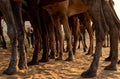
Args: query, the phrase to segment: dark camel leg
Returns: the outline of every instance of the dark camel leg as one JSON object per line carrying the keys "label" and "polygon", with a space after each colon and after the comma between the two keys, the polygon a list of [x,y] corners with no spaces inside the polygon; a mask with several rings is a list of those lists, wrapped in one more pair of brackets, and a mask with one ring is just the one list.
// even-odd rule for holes
{"label": "dark camel leg", "polygon": [[40,42],[41,34],[40,34],[38,29],[34,29],[35,38],[39,38],[37,39],[35,39],[35,46],[32,59],[29,63],[28,61],[28,66],[31,65],[38,65],[39,64],[38,59],[38,54],[40,50]]}
{"label": "dark camel leg", "polygon": [[[48,46],[48,36],[49,38],[48,34],[43,34],[42,37],[43,42],[42,40],[43,50],[42,59],[38,61],[41,62],[48,62],[49,61],[48,54],[49,51]],[[46,33],[46,32],[45,31],[45,33]]]}
{"label": "dark camel leg", "polygon": [[[15,30],[16,27],[14,19],[14,15],[13,15],[11,6],[9,0],[3,0],[5,1],[1,0],[0,3],[0,9],[4,17],[6,22],[8,25],[7,29],[8,27],[8,35],[10,39],[11,47],[12,47],[11,50],[11,57],[10,62],[8,67],[3,73],[3,74],[7,74],[10,75],[15,74],[18,70],[18,59],[17,46],[16,45],[17,41],[16,28]],[[8,12],[11,11],[11,13]],[[7,6],[4,6],[5,5]]]}
{"label": "dark camel leg", "polygon": [[[89,13],[92,19],[94,25],[95,31],[96,42],[95,53],[93,57],[93,60],[88,70],[82,73],[81,76],[85,78],[89,78],[97,76],[96,75],[99,63],[99,60],[102,54],[102,49],[101,51],[102,47],[102,43],[104,38],[104,34],[105,34],[103,30],[104,30],[102,27],[103,25],[101,21],[102,21],[102,20],[100,12],[101,11],[100,8],[101,1],[98,1],[99,5],[92,5],[91,8],[94,7],[92,8],[96,7],[97,7],[97,8],[89,10]],[[98,13],[93,13],[95,11]]]}
{"label": "dark camel leg", "polygon": [[[39,9],[36,3],[32,2],[34,3],[32,5],[31,2],[27,1],[30,3],[27,8],[28,9],[24,9],[29,13],[27,13],[29,17],[29,18],[34,30],[35,38],[39,38],[40,39],[35,39],[35,46],[33,54],[32,59],[29,63],[28,61],[28,65],[34,65],[38,64],[38,54],[40,50],[39,51],[40,47],[40,46],[43,47],[41,45],[43,44],[40,45],[42,37],[41,34],[41,26],[39,14]],[[40,34],[40,38],[39,36]]]}
{"label": "dark camel leg", "polygon": [[79,21],[77,16],[71,16],[69,19],[69,26],[72,28],[73,32],[72,30],[74,37],[73,49],[73,53],[75,56],[76,50],[76,49],[78,38],[79,25]]}
{"label": "dark camel leg", "polygon": [[48,55],[49,52],[49,42],[48,44],[49,40],[48,29],[47,25],[45,25],[45,20],[44,16],[48,17],[46,16],[50,17],[47,15],[49,15],[47,11],[43,9],[41,9],[40,12],[40,20],[41,28],[42,34],[41,32],[42,38],[43,52],[41,60],[38,61],[41,62],[48,62],[49,60],[49,56],[48,58],[49,54]]}
{"label": "dark camel leg", "polygon": [[12,7],[14,7],[13,10],[13,12],[15,16],[14,15],[16,26],[17,32],[18,38],[17,36],[18,43],[18,47],[19,57],[19,61],[18,65],[19,69],[27,69],[27,62],[25,49],[24,42],[24,30],[22,18],[22,13],[21,15],[22,10],[21,7],[22,7],[21,3],[12,2],[15,4],[12,4]]}

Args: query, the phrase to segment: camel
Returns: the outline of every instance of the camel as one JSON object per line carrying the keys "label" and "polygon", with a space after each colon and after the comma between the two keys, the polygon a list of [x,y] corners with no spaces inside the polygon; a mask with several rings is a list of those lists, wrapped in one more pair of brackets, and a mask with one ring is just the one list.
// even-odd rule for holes
{"label": "camel", "polygon": [[108,2],[112,0],[105,1],[107,0],[98,0],[93,2],[93,1],[86,2],[88,1],[86,0],[83,1],[90,6],[87,7],[89,7],[88,11],[90,15],[93,22],[93,24],[95,28],[96,44],[95,52],[94,57],[89,69],[81,74],[82,77],[84,77],[88,78],[96,76],[97,68],[98,70],[99,59],[101,55],[102,43],[104,39],[106,32],[108,32],[109,29],[110,31],[110,52],[112,56],[111,58],[111,62],[107,67],[106,65],[105,70],[117,70],[116,63],[117,65],[118,55],[118,36],[119,22],[118,17],[117,19],[116,14],[114,10],[111,6],[110,2]]}
{"label": "camel", "polygon": [[[119,24],[120,24],[115,12],[112,6],[111,5],[111,0],[99,0],[95,1],[93,0],[89,1],[85,0],[71,0],[71,4],[70,2],[71,5],[72,3],[76,5],[75,6],[73,5],[71,7],[69,10],[69,16],[71,16],[84,12],[86,12],[87,9],[93,23],[94,29],[95,29],[96,45],[94,57],[89,69],[87,71],[83,72],[81,76],[84,77],[92,77],[96,76],[98,66],[100,57],[102,53],[101,51],[102,47],[102,43],[105,37],[106,32],[110,31],[110,48],[111,46],[110,52],[112,56],[111,58],[111,62],[107,67],[106,65],[105,70],[115,70],[117,69],[116,66],[118,58],[118,36]],[[80,8],[79,9],[80,5],[78,5],[78,4],[84,5]],[[71,11],[72,9],[73,11],[73,12]],[[77,9],[76,7],[77,5]]]}
{"label": "camel", "polygon": [[[112,55],[111,61],[110,65],[106,66],[105,69],[106,70],[114,70],[118,69],[116,67],[118,56],[118,34],[119,22],[117,18],[116,17],[114,10],[110,5],[109,1],[103,0],[99,0],[95,1],[93,0],[89,1],[85,0],[80,0],[76,3],[80,2],[84,3],[84,7],[81,8],[81,10],[76,10],[79,12],[73,11],[73,13],[68,14],[71,15],[71,16],[77,14],[84,12],[85,12],[87,9],[89,14],[91,17],[91,21],[92,19],[93,24],[95,27],[96,44],[96,45],[94,57],[89,69],[87,71],[83,72],[81,76],[84,77],[92,77],[96,76],[97,71],[99,62],[99,59],[101,55],[102,43],[104,39],[105,35],[108,30],[110,30],[110,47],[111,47],[110,51]],[[47,38],[47,36],[43,39],[46,41],[49,41],[45,38]],[[74,3],[75,0],[73,0]],[[75,7],[73,6],[72,6],[73,8]],[[47,45],[49,44],[44,44]],[[73,10],[75,10],[74,8]],[[42,37],[44,37],[43,35]]]}
{"label": "camel", "polygon": [[[8,68],[2,73],[10,75],[14,74],[20,69],[27,69],[27,65],[26,54],[24,50],[24,30],[23,25],[22,18],[21,14],[22,12],[21,8],[22,0],[1,0],[0,3],[0,11],[2,12],[3,16],[4,17],[6,22],[8,26],[8,35],[10,39],[12,49],[11,50],[12,54],[11,52],[11,57],[10,62]],[[36,11],[36,9],[35,11],[36,7],[40,1],[40,6],[41,6],[54,3],[54,2],[58,2],[55,0],[50,0],[52,1],[46,0],[47,1],[43,0],[39,1],[39,0],[37,1],[38,0],[33,0],[36,1],[32,3],[32,4],[36,4],[36,6],[30,7],[29,5],[29,7],[31,10],[32,11],[37,14],[39,13],[39,10]],[[38,23],[38,27],[39,29],[40,24],[39,26],[40,22],[39,19],[38,19],[35,17],[30,16],[32,17],[31,20],[32,18],[31,22],[34,23],[33,21],[35,20],[36,21],[37,19]],[[36,37],[39,35],[37,35],[39,32],[37,31],[40,31],[36,28],[36,34],[37,32],[36,36]],[[17,50],[18,48],[19,56],[19,62],[18,59],[18,55]],[[46,42],[47,37],[46,39],[46,37],[42,36],[44,41],[44,37]],[[60,1],[64,1],[62,0],[57,0]],[[18,47],[17,44],[17,40],[18,42]],[[38,48],[36,47],[36,48],[38,51]],[[37,46],[40,47],[37,45],[37,44],[35,45]],[[36,24],[35,27],[36,27],[37,27]],[[30,4],[29,2],[28,4]],[[39,17],[38,15],[37,17]],[[45,50],[45,48],[43,49]],[[47,51],[43,51],[45,52]],[[4,6],[5,5],[7,6]]]}

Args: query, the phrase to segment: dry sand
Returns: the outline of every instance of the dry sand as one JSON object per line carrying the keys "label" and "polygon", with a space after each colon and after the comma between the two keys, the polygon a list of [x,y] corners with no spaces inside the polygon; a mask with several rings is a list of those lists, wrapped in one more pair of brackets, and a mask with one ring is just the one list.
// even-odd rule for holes
{"label": "dry sand", "polygon": [[[91,56],[86,56],[84,52],[82,52],[82,49],[78,49],[77,52],[76,57],[75,55],[75,60],[70,62],[64,61],[56,61],[52,59],[50,59],[50,61],[46,63],[39,63],[39,65],[31,66],[29,66],[28,70],[24,71],[20,71],[15,75],[4,75],[2,74],[3,70],[5,70],[7,67],[9,63],[10,57],[10,51],[8,50],[4,50],[0,49],[0,79],[85,79],[80,76],[82,72],[88,69],[90,65],[91,61],[93,57]],[[109,48],[103,48],[103,55],[100,60],[99,66],[97,74],[97,76],[93,78],[87,78],[90,79],[120,79],[120,65],[116,66],[118,67],[117,71],[108,71],[104,70],[104,67],[108,65],[111,62],[105,62],[104,59],[108,56],[109,52]],[[27,56],[29,62],[31,59],[33,49],[32,51],[32,49],[28,49],[28,51]],[[64,60],[67,56],[67,53],[64,53]],[[120,50],[120,47],[119,48]]]}

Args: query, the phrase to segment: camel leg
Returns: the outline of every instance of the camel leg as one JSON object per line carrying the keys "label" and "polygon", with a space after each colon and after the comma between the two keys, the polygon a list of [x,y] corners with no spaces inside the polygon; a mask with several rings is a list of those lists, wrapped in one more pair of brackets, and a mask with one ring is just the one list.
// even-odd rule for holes
{"label": "camel leg", "polygon": [[119,26],[118,23],[118,18],[116,18],[116,17],[113,10],[110,5],[107,1],[103,1],[103,6],[104,8],[103,9],[107,24],[109,25],[110,31],[110,46],[111,60],[111,64],[105,67],[105,70],[117,70],[116,66],[118,58],[118,40],[119,36],[118,27]]}
{"label": "camel leg", "polygon": [[[40,45],[42,37],[41,34],[41,27],[39,15],[39,9],[35,7],[39,7],[34,5],[36,5],[36,2],[35,4],[29,5],[28,6],[26,10],[28,13],[28,18],[30,19],[31,25],[32,25],[34,30],[35,38],[39,38],[40,39],[35,39],[35,47],[33,53],[32,59],[29,63],[28,61],[28,65],[34,65],[38,64],[38,54],[40,50],[39,50],[41,45],[43,44]],[[40,36],[39,37],[39,35],[40,35]]]}
{"label": "camel leg", "polygon": [[15,16],[14,18],[15,18],[16,27],[18,36],[17,38],[18,42],[18,46],[19,58],[19,64],[18,65],[19,69],[27,69],[27,62],[25,50],[24,41],[24,30],[22,18],[22,14],[21,13],[22,11],[21,6],[22,8],[21,3],[12,2],[14,3],[13,6],[14,7],[16,8],[13,8],[13,12]]}
{"label": "camel leg", "polygon": [[[106,60],[104,61],[111,61],[112,56],[112,52],[110,50],[110,53],[108,57],[104,59]],[[107,46],[109,46],[109,40],[110,42],[109,38],[109,34],[107,34]]]}
{"label": "camel leg", "polygon": [[[82,73],[81,76],[85,78],[95,77],[97,72],[98,67],[100,58],[102,53],[102,43],[104,39],[104,34],[105,34],[103,30],[105,29],[103,29],[104,25],[102,28],[102,24],[103,25],[101,21],[102,21],[101,14],[100,15],[101,8],[100,10],[101,4],[101,0],[98,0],[99,5],[97,4],[92,5],[90,8],[89,13],[93,22],[95,30],[96,43],[95,52],[94,57],[93,55],[93,60],[88,70]],[[95,7],[97,8],[94,8]]]}
{"label": "camel leg", "polygon": [[[49,39],[50,37],[50,50],[51,48],[50,57],[51,59],[55,59],[56,55],[56,49],[55,40],[55,36],[54,31],[51,30],[50,35]],[[52,27],[51,26],[51,28],[52,28]]]}
{"label": "camel leg", "polygon": [[[38,61],[41,62],[48,62],[49,61],[48,54],[49,51],[48,46],[49,46],[48,41],[48,36],[49,38],[48,34],[42,34],[42,38],[43,42],[42,40],[43,50],[42,59]],[[48,32],[45,32],[45,29],[44,32],[46,33]],[[42,30],[42,32],[43,32],[43,31]]]}
{"label": "camel leg", "polygon": [[116,66],[118,58],[118,32],[117,28],[113,27],[110,31],[110,46],[111,50],[110,48],[111,60],[111,64],[106,67],[105,66],[105,70],[116,70],[117,69]]}
{"label": "camel leg", "polygon": [[60,51],[57,59],[55,60],[62,60],[63,58],[63,38],[64,40],[62,30],[59,18],[58,17],[54,17],[54,20],[56,24],[55,28],[58,34],[58,39],[60,43]]}
{"label": "camel leg", "polygon": [[[87,44],[86,46],[85,39],[85,32],[84,34],[85,30],[83,29],[81,33],[81,28],[84,26],[81,27],[80,25],[79,34],[79,43],[78,47],[80,48],[80,40],[82,43],[84,53],[85,51],[86,53]],[[83,32],[83,30],[84,30],[84,31]]]}
{"label": "camel leg", "polygon": [[72,28],[73,32],[72,30],[74,37],[73,50],[73,51],[74,56],[76,52],[76,48],[78,39],[78,35],[79,25],[79,21],[77,16],[71,16],[69,19],[69,26]]}
{"label": "camel leg", "polygon": [[[85,43],[85,29],[87,29],[87,31],[89,35],[90,43],[89,47],[88,52],[86,55],[92,54],[91,55],[93,54],[93,30],[91,26],[90,16],[89,16],[88,12],[84,12],[86,13],[83,13],[83,19],[82,23],[83,25],[83,29],[84,31],[82,31],[84,35],[83,34],[84,38],[83,37]],[[86,47],[86,42],[85,45]]]}
{"label": "camel leg", "polygon": [[43,52],[41,60],[38,61],[41,62],[48,62],[49,60],[49,56],[48,58],[49,54],[49,42],[48,44],[49,40],[48,30],[48,26],[45,24],[46,20],[45,22],[46,18],[45,20],[44,16],[49,18],[49,15],[47,11],[43,9],[41,9],[40,14],[40,19],[41,29],[42,33],[41,34],[42,38]]}
{"label": "camel leg", "polygon": [[[99,40],[99,36],[97,32],[96,35],[96,47],[94,57],[89,69],[87,71],[83,72],[81,76],[85,78],[88,78],[96,76],[96,74],[98,67],[99,61],[101,54],[102,42],[103,41]],[[98,25],[98,24],[97,23],[97,25]]]}
{"label": "camel leg", "polygon": [[41,35],[38,34],[40,34],[38,29],[34,29],[35,38],[39,38],[37,39],[35,39],[35,46],[32,58],[32,60],[26,64],[28,64],[28,66],[31,65],[38,65],[39,64],[38,59],[38,54],[40,50],[40,43]]}
{"label": "camel leg", "polygon": [[82,32],[82,36],[83,38],[82,43],[83,41],[82,45],[83,43],[83,49],[85,53],[86,51],[87,45],[86,44],[85,33],[85,27]]}
{"label": "camel leg", "polygon": [[[3,74],[7,74],[11,75],[16,73],[18,70],[18,57],[17,48],[17,44],[16,46],[17,41],[16,28],[15,30],[16,27],[14,19],[14,15],[13,15],[11,6],[9,0],[1,0],[0,3],[0,9],[3,15],[8,26],[7,29],[8,27],[8,32],[7,32],[10,39],[11,47],[12,47],[11,50],[11,57],[10,61],[9,66],[3,73]],[[11,13],[8,12],[11,11]],[[7,6],[4,6],[5,5]]]}
{"label": "camel leg", "polygon": [[90,40],[90,46],[89,44],[88,54],[91,54],[92,56],[93,52],[93,31],[91,25],[90,27],[90,22],[88,22],[88,24],[87,22],[85,26],[88,32]]}
{"label": "camel leg", "polygon": [[[100,15],[100,9],[96,8],[95,11],[96,11],[99,13],[95,14],[94,13],[93,14],[94,10],[93,11],[89,11],[90,14],[92,18],[92,20],[94,24],[95,32],[96,42],[95,53],[93,57],[93,60],[88,70],[84,72],[83,72],[81,76],[85,78],[95,77],[97,72],[98,67],[100,58],[102,54],[102,43],[104,39],[104,34],[105,34],[103,30],[104,30],[102,26],[103,26],[102,21],[102,19]],[[101,7],[99,5],[96,6]],[[93,5],[92,7],[94,7]]]}
{"label": "camel leg", "polygon": [[[73,45],[73,53],[75,55],[76,52],[77,41],[78,41],[78,29],[79,29],[79,21],[78,18],[76,17],[74,19],[77,22],[75,23],[75,27],[72,27],[75,28],[74,30],[74,45]],[[75,27],[76,27],[76,28]],[[76,29],[76,30],[75,30]]]}
{"label": "camel leg", "polygon": [[59,44],[60,46],[58,38],[59,37],[58,34],[57,30],[55,28],[55,38],[56,42],[55,40],[56,44],[56,51],[57,51],[56,55],[57,57],[60,51],[59,46],[60,48]]}
{"label": "camel leg", "polygon": [[51,48],[50,57],[51,59],[55,59],[56,55],[56,46],[55,41],[56,43],[55,36],[55,28],[53,18],[54,17],[50,16],[48,17],[44,17],[48,19],[46,19],[47,24],[46,22],[47,26],[50,26],[48,27],[49,31],[48,29],[50,41],[50,50]]}
{"label": "camel leg", "polygon": [[67,44],[69,53],[68,59],[67,57],[66,61],[72,61],[73,59],[72,44],[71,37],[71,33],[68,22],[68,18],[65,14],[61,20],[62,20],[62,21],[65,34],[67,40]]}

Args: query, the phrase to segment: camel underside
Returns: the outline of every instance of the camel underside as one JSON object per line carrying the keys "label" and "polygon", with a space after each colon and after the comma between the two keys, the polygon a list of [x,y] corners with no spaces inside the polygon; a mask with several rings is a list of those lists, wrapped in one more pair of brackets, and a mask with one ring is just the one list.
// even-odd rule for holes
{"label": "camel underside", "polygon": [[71,16],[85,12],[88,10],[88,6],[84,4],[82,0],[69,0],[68,14],[70,16]]}

